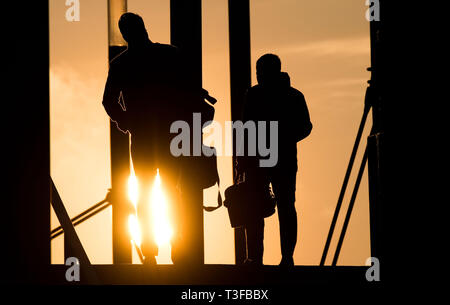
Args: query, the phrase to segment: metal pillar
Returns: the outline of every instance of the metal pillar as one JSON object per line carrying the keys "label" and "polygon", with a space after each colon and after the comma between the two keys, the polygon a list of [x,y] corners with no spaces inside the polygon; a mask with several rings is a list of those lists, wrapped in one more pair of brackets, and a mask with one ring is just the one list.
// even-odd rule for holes
{"label": "metal pillar", "polygon": [[[246,90],[251,86],[251,60],[250,37],[250,13],[249,0],[228,0],[229,30],[230,74],[231,102],[231,117],[232,121],[241,120],[244,98]],[[245,232],[241,227],[235,230],[235,256],[236,264],[242,264],[246,256],[246,249]],[[233,172],[235,172],[235,157],[233,153]],[[233,152],[237,145],[233,139]],[[236,179],[234,175],[234,183]]]}
{"label": "metal pillar", "polygon": [[[0,258],[3,263],[2,274],[4,281],[20,283],[37,283],[44,281],[50,264],[50,182],[49,178],[50,166],[49,100],[49,44],[48,1],[43,3],[31,2],[25,11],[21,2],[6,3],[5,10],[19,12],[24,19],[14,25],[14,30],[5,32],[4,40],[9,41],[10,45],[6,52],[8,58],[5,62],[8,77],[2,81],[2,86],[7,87],[5,100],[13,101],[4,104],[3,112],[9,114],[2,120],[5,131],[2,142],[3,159],[2,172],[4,179],[2,191],[2,219],[0,226],[2,238]],[[40,22],[35,22],[38,15]],[[28,35],[32,31],[33,35]]]}
{"label": "metal pillar", "polygon": [[[170,9],[171,44],[178,47],[186,60],[186,69],[190,75],[187,81],[190,81],[189,86],[196,88],[202,88],[202,61],[201,0],[170,0]],[[183,216],[188,232],[183,238],[184,239],[178,247],[174,257],[180,257],[180,259],[193,265],[200,265],[204,263],[204,253],[203,202],[203,189],[195,184],[195,179],[190,179],[192,183],[184,191],[184,200],[183,204],[190,207]],[[193,173],[196,169],[190,169]]]}
{"label": "metal pillar", "polygon": [[368,168],[369,190],[370,224],[371,257],[376,257],[381,261],[382,252],[381,248],[382,230],[382,217],[384,186],[385,157],[384,146],[385,129],[384,118],[384,105],[386,96],[386,82],[388,70],[386,64],[387,57],[384,48],[384,18],[383,13],[387,11],[384,8],[384,1],[380,0],[380,16],[383,16],[379,21],[370,21],[371,59],[371,79],[369,83],[373,93],[371,97],[371,101],[373,120],[373,130],[368,139]]}
{"label": "metal pillar", "polygon": [[[127,228],[127,219],[130,209],[130,204],[127,198],[127,180],[130,172],[129,157],[129,138],[128,134],[124,134],[117,129],[115,124],[110,124],[111,171],[112,203],[112,226],[113,260],[113,264],[132,263],[132,251]],[[121,52],[126,49],[126,43],[123,39],[118,26],[118,21],[121,15],[127,11],[127,0],[108,0],[108,29],[109,51],[109,60],[111,60]]]}
{"label": "metal pillar", "polygon": [[202,38],[201,7],[201,0],[170,0],[170,10],[171,44],[178,47],[184,55],[184,57],[190,59],[187,63],[190,76],[191,85],[200,88],[202,85]]}

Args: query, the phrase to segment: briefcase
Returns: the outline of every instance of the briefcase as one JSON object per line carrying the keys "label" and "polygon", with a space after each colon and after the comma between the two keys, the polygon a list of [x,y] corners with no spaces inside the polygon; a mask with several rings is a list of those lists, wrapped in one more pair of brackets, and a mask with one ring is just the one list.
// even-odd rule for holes
{"label": "briefcase", "polygon": [[240,183],[232,185],[225,190],[225,197],[224,206],[227,207],[231,226],[235,228],[241,227],[258,219],[269,217],[275,213],[276,200],[268,184],[252,183],[245,181]]}

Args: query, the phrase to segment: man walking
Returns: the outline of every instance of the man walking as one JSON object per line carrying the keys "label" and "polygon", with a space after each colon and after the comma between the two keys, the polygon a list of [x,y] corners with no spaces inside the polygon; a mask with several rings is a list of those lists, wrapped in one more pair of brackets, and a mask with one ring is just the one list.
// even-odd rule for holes
{"label": "man walking", "polygon": [[[245,173],[246,180],[253,181],[262,181],[261,185],[271,183],[276,200],[279,220],[282,258],[279,266],[294,266],[293,256],[297,238],[297,215],[295,205],[295,198],[297,166],[297,143],[309,135],[312,129],[308,110],[304,96],[301,92],[291,87],[288,74],[281,71],[281,62],[278,56],[271,54],[266,54],[258,59],[256,66],[258,84],[247,91],[243,115],[244,121],[266,121],[266,127],[269,121],[278,121],[278,163],[273,167],[264,168],[259,166],[260,156],[239,158],[238,172]],[[254,221],[246,226],[246,231],[248,254],[246,264],[262,265],[264,229],[264,218]],[[266,143],[271,140],[266,134]],[[257,140],[261,137],[257,134]]]}
{"label": "man walking", "polygon": [[142,240],[141,248],[145,258],[145,264],[156,265],[157,246],[151,232],[152,225],[151,221],[152,217],[148,200],[151,186],[155,178],[158,168],[168,196],[172,196],[171,201],[176,201],[175,194],[177,193],[175,188],[180,168],[179,160],[170,153],[170,143],[171,139],[170,124],[177,120],[186,120],[191,114],[187,108],[183,80],[182,61],[178,51],[174,46],[155,43],[150,40],[143,21],[141,17],[132,13],[124,13],[119,20],[119,27],[123,37],[128,44],[128,48],[111,61],[103,98],[103,106],[110,117],[121,131],[131,133],[131,154],[135,172],[140,186],[140,193],[138,205],[138,217],[141,228]]}

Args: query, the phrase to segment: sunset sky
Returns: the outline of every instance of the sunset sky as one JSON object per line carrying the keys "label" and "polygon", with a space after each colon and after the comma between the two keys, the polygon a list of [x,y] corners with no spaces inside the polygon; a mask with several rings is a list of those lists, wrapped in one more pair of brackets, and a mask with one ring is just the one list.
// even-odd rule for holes
{"label": "sunset sky", "polygon": [[[290,73],[292,85],[305,95],[314,127],[310,136],[299,144],[299,171],[297,177],[296,203],[299,225],[298,241],[294,257],[296,265],[318,265],[320,259],[363,109],[364,95],[370,75],[365,69],[370,65],[369,23],[365,18],[365,0],[250,0],[252,83],[256,84],[255,61],[267,52],[278,54],[282,62],[282,70]],[[109,120],[101,103],[108,67],[107,0],[80,0],[80,22],[68,22],[65,18],[66,11],[65,0],[50,0],[51,173],[69,215],[73,217],[104,198],[110,185]],[[215,120],[222,123],[230,118],[230,105],[227,0],[202,0],[203,56],[203,86],[217,99]],[[370,254],[367,171],[365,172],[338,263],[342,265],[363,265]],[[234,264],[234,240],[225,207],[205,215],[205,263]],[[91,262],[102,264],[112,263],[111,208],[77,227],[78,234]],[[128,0],[128,10],[143,16],[150,37],[154,42],[170,43],[169,0]],[[264,264],[278,264],[281,258],[277,214],[266,219]],[[219,164],[222,192],[233,182],[230,157],[220,157]],[[63,263],[63,236],[52,241],[52,263]],[[357,167],[352,176],[337,227],[339,234],[356,175]],[[217,187],[205,190],[205,202],[214,205]],[[327,263],[331,263],[338,237],[335,233]],[[52,229],[60,224],[52,211]],[[354,165],[359,166],[363,150],[362,148]],[[366,126],[363,144],[369,131]]]}

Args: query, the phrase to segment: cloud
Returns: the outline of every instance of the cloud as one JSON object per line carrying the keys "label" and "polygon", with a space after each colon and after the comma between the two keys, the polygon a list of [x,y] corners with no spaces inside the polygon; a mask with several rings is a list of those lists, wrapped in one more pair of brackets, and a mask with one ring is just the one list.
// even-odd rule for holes
{"label": "cloud", "polygon": [[335,39],[331,39],[319,41],[312,42],[304,44],[296,44],[284,46],[279,48],[279,52],[284,54],[301,53],[305,53],[309,56],[328,56],[332,55],[349,56],[367,56],[370,51],[370,41],[369,37],[353,37],[355,38]]}
{"label": "cloud", "polygon": [[88,78],[67,67],[52,67],[50,71],[50,105],[51,161],[51,173],[64,200],[68,204],[69,214],[78,213],[103,197],[108,186],[109,180],[109,128],[108,119],[102,106],[101,101],[103,92],[104,80],[95,78]]}
{"label": "cloud", "polygon": [[336,79],[329,81],[326,82],[322,85],[327,86],[359,86],[367,84],[367,78],[359,77],[361,78],[346,78]]}

